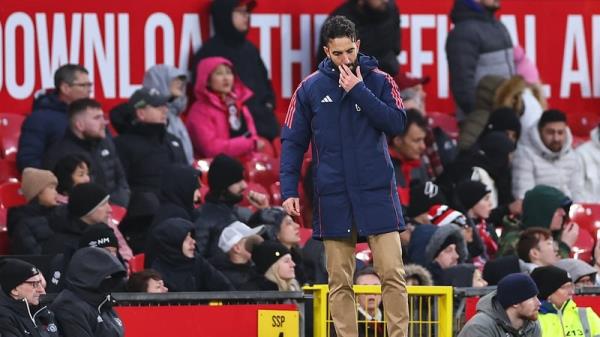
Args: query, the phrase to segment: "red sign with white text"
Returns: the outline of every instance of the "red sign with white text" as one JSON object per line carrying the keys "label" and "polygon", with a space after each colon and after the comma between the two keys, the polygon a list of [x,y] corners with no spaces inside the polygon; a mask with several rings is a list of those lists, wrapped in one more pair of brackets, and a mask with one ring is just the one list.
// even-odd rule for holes
{"label": "red sign with white text", "polygon": [[[53,87],[52,73],[60,65],[68,62],[81,64],[91,71],[94,84],[94,96],[105,104],[105,111],[128,97],[140,85],[145,70],[156,63],[166,63],[187,69],[192,55],[210,35],[209,0],[170,0],[167,5],[164,1],[146,0],[141,7],[135,2],[110,0],[91,2],[60,0],[45,2],[28,0],[18,1],[4,1],[0,10],[0,103],[2,111],[28,113],[34,93],[39,89]],[[600,111],[600,0],[538,0],[534,1],[504,0],[499,15],[510,31],[514,42],[523,46],[530,58],[536,62],[550,98],[550,105],[566,111]],[[277,111],[283,114],[296,85],[317,66],[314,58],[318,33],[325,18],[341,1],[304,0],[300,1],[260,0],[253,14],[249,37],[259,48],[279,98]],[[402,52],[399,58],[403,71],[432,76],[432,81],[426,87],[429,111],[453,112],[453,105],[448,84],[448,71],[444,46],[450,26],[449,14],[453,0],[423,1],[397,0],[401,12]]]}

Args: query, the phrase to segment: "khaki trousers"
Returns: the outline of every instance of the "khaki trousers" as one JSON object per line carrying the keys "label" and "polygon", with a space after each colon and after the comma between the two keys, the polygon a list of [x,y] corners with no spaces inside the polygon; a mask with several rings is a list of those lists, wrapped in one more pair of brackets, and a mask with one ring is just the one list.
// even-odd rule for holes
{"label": "khaki trousers", "polygon": [[[368,237],[368,244],[373,254],[374,268],[381,279],[382,285],[382,295],[384,311],[384,317],[387,324],[387,332],[390,337],[407,337],[409,317],[408,306],[408,298],[404,276],[404,271],[399,232],[392,232]],[[329,239],[324,241],[327,268],[329,276],[329,307],[338,337],[358,337],[357,316],[357,311],[354,292],[352,287],[355,268],[355,258],[354,254],[356,242],[356,233],[353,229],[352,237],[347,239]]]}

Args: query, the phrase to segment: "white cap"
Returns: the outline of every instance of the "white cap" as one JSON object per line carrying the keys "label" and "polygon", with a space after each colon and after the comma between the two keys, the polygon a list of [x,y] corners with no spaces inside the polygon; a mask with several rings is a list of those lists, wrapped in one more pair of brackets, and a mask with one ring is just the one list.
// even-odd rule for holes
{"label": "white cap", "polygon": [[244,238],[254,235],[260,235],[264,229],[264,225],[261,225],[254,228],[251,228],[245,224],[239,221],[235,221],[223,229],[218,242],[218,246],[222,251],[226,253],[230,251],[232,247]]}

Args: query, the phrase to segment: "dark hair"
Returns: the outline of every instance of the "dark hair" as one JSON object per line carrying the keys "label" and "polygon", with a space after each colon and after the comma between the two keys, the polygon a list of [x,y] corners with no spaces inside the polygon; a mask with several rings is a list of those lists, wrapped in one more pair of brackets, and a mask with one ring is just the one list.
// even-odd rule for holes
{"label": "dark hair", "polygon": [[379,275],[376,272],[373,267],[369,266],[366,266],[356,272],[354,279],[354,281],[355,285],[359,277],[366,275],[373,275],[380,279]]}
{"label": "dark hair", "polygon": [[517,243],[516,250],[517,248],[517,254],[519,258],[526,262],[531,262],[529,255],[530,250],[537,247],[540,241],[545,240],[552,238],[552,234],[550,230],[545,228],[537,227],[532,227],[522,232]]}
{"label": "dark hair", "polygon": [[73,187],[73,182],[72,175],[76,168],[80,166],[84,162],[90,170],[90,161],[86,155],[76,153],[72,153],[65,156],[60,159],[55,165],[53,169],[53,174],[57,177],[58,181],[57,192],[64,195],[68,195]]}
{"label": "dark hair", "polygon": [[74,84],[75,79],[77,72],[88,74],[87,69],[80,65],[76,64],[65,64],[57,69],[54,75],[54,84],[56,89],[59,90],[62,83]]}
{"label": "dark hair", "polygon": [[330,40],[337,38],[341,38],[346,37],[353,41],[357,41],[357,34],[355,25],[352,21],[347,18],[343,16],[334,16],[327,19],[323,25],[321,32],[321,38],[324,42],[326,46]]}
{"label": "dark hair", "polygon": [[401,135],[402,136],[406,135],[409,129],[412,124],[415,124],[423,130],[426,131],[428,127],[428,122],[427,120],[418,109],[407,109],[406,112],[406,124],[404,129]]}
{"label": "dark hair", "polygon": [[543,113],[539,120],[538,125],[538,129],[542,129],[546,124],[554,122],[567,122],[566,115],[565,113],[559,110],[555,109],[551,109],[543,112]]}
{"label": "dark hair", "polygon": [[158,281],[162,280],[162,276],[154,269],[146,269],[140,272],[132,273],[129,278],[126,285],[126,290],[129,292],[147,292],[148,285],[148,281],[151,279]]}
{"label": "dark hair", "polygon": [[70,120],[75,116],[85,111],[89,108],[98,109],[102,108],[101,104],[95,100],[90,98],[83,98],[74,101],[69,104],[67,111],[69,120]]}

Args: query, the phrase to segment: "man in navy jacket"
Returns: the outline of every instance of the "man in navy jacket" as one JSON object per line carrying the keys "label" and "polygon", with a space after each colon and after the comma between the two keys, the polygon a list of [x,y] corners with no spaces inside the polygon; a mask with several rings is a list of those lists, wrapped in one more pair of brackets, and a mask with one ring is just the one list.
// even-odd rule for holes
{"label": "man in navy jacket", "polygon": [[382,292],[388,331],[391,337],[407,336],[408,310],[399,232],[404,230],[404,222],[396,187],[393,167],[388,153],[386,135],[400,134],[405,127],[406,117],[396,84],[390,76],[379,70],[375,59],[358,53],[360,41],[356,39],[356,29],[352,22],[340,15],[327,19],[322,30],[322,38],[326,43],[324,50],[327,57],[319,66],[319,70],[306,78],[299,86],[292,98],[282,131],[281,185],[284,209],[290,214],[299,217],[300,211],[297,187],[304,153],[311,142],[314,167],[315,194],[313,221],[313,237],[324,240],[329,280],[331,313],[338,336],[358,337],[355,301],[352,285],[355,266],[354,251],[357,239],[367,239],[373,252],[375,269],[382,279]]}

